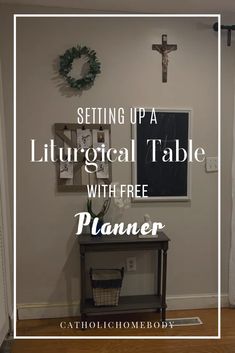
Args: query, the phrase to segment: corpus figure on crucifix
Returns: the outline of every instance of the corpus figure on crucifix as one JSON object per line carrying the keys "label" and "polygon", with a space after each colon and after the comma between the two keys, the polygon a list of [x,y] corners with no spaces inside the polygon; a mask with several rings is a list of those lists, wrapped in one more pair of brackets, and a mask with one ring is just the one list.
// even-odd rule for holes
{"label": "corpus figure on crucifix", "polygon": [[177,45],[173,44],[167,44],[167,36],[168,35],[164,34],[162,36],[162,44],[153,44],[152,46],[152,50],[157,50],[162,56],[162,82],[167,82],[167,76],[168,58],[168,54],[172,51],[177,50]]}

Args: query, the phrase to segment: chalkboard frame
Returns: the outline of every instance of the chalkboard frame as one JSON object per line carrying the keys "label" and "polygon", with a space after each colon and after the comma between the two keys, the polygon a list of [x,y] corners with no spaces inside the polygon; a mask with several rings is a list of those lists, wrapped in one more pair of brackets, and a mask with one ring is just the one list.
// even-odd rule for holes
{"label": "chalkboard frame", "polygon": [[[154,202],[159,201],[163,202],[170,201],[176,202],[189,201],[191,200],[191,163],[187,162],[187,194],[182,196],[160,196],[138,197],[133,197],[131,202]],[[174,108],[144,108],[146,112],[152,111],[152,109],[155,109],[156,112],[167,113],[188,113],[188,139],[191,139],[192,131],[192,109],[190,108],[174,109]],[[137,124],[131,124],[132,129],[132,138],[135,142],[135,161],[132,165],[132,184],[134,185],[141,184],[138,182],[137,169]],[[136,114],[139,108],[135,107]],[[154,125],[151,126],[154,128]]]}

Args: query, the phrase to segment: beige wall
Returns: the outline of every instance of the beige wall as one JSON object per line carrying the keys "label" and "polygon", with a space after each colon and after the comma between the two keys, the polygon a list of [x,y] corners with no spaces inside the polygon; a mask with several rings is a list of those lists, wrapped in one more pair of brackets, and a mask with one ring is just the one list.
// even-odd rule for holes
{"label": "beige wall", "polygon": [[[170,19],[94,20],[82,19],[20,19],[17,33],[17,82],[17,99],[18,173],[17,276],[18,280],[17,291],[18,303],[58,302],[74,301],[79,299],[79,264],[78,247],[74,233],[74,213],[85,208],[86,195],[57,193],[55,189],[55,169],[53,165],[38,165],[29,163],[29,138],[37,138],[42,144],[52,138],[52,127],[55,122],[75,122],[77,106],[147,106],[193,109],[192,133],[194,144],[204,147],[208,156],[215,156],[217,151],[217,45],[215,33],[210,30],[213,20],[199,18],[194,20]],[[166,232],[171,238],[168,273],[168,295],[183,295],[213,293],[217,292],[217,174],[206,174],[204,166],[195,162],[192,166],[192,199],[190,203],[147,203],[134,205],[125,213],[124,221],[132,221],[142,218],[144,213],[149,213],[153,219],[158,219],[166,224]],[[224,86],[222,124],[223,152],[223,190],[222,255],[223,261],[222,272],[223,284],[222,291],[227,293],[227,274],[230,231],[230,187],[231,131],[233,112],[233,57],[228,49],[224,47],[223,80]],[[56,59],[66,49],[80,41],[96,50],[102,64],[102,73],[97,79],[93,88],[80,95],[68,97],[67,92],[59,87],[61,82],[55,69]],[[154,266],[153,253],[129,254],[137,257],[137,273],[126,275],[123,293],[130,294],[136,291],[151,292]],[[163,31],[167,33],[170,42],[178,44],[178,50],[170,55],[169,72],[169,81],[165,86],[161,82],[161,57],[151,51],[151,44],[158,42]],[[128,144],[130,137],[130,126],[112,126],[112,144],[118,147]],[[98,256],[90,260],[89,264],[120,266],[126,263],[127,252],[110,257]],[[12,130],[11,89],[6,79],[4,85],[5,91],[7,130],[10,143]],[[131,165],[113,165],[114,179],[124,183],[131,183]],[[4,41],[3,64],[6,68],[5,78],[12,76],[9,66],[11,51],[10,44]],[[10,18],[5,16],[0,28],[10,31]]]}
{"label": "beige wall", "polygon": [[[221,80],[221,95],[222,99],[221,120],[221,156],[222,160],[221,179],[221,248],[222,246],[221,259],[222,288],[228,288],[228,277],[229,257],[231,226],[231,211],[232,207],[231,192],[231,170],[233,143],[233,130],[234,108],[234,84],[235,62],[234,60],[235,56],[235,41],[232,42],[232,47],[227,47],[226,42],[226,33],[223,33],[222,42],[222,58],[221,67],[222,71]],[[224,17],[227,24],[235,22],[235,16]]]}

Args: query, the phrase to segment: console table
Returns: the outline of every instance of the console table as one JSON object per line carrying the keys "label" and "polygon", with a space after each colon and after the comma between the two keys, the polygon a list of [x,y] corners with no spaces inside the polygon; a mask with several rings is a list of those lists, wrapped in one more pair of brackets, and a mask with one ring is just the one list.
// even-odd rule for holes
{"label": "console table", "polygon": [[[86,316],[90,314],[104,313],[116,313],[119,311],[135,311],[147,309],[155,309],[160,311],[161,315],[161,321],[165,321],[166,317],[166,286],[167,264],[167,254],[169,239],[163,232],[159,232],[159,236],[156,238],[139,238],[138,236],[130,235],[117,235],[91,236],[88,234],[83,234],[78,236],[78,240],[80,245],[81,277],[81,302],[80,304],[81,320],[85,320]],[[94,306],[92,298],[86,298],[86,282],[85,263],[86,253],[91,252],[102,252],[125,251],[129,250],[143,251],[146,250],[156,250],[158,254],[156,268],[156,294],[152,295],[142,295],[120,296],[119,302],[119,306],[108,306],[98,307]],[[109,267],[112,268],[112,263]]]}

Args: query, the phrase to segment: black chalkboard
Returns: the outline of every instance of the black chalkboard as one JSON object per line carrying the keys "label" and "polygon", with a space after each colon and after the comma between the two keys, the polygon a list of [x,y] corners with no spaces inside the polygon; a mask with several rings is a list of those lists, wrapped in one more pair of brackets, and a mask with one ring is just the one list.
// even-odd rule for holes
{"label": "black chalkboard", "polygon": [[[190,121],[190,111],[166,111],[156,109],[155,112],[156,121],[150,124],[152,114],[152,110],[146,110],[144,118],[139,123],[139,113],[137,110],[137,122],[134,127],[134,135],[136,146],[136,162],[134,166],[134,183],[142,185],[147,183],[148,187],[147,195],[149,199],[140,199],[145,201],[158,200],[189,200],[189,176],[188,163],[187,159],[183,162],[175,162],[176,140],[179,140],[179,146],[188,152],[188,145]],[[174,162],[167,162],[162,160],[163,152],[167,148],[171,148]],[[153,161],[153,143],[147,143],[147,139],[157,139],[161,142],[156,142],[155,151],[155,155],[156,161]],[[183,160],[184,154],[180,149],[179,156],[180,160]]]}

